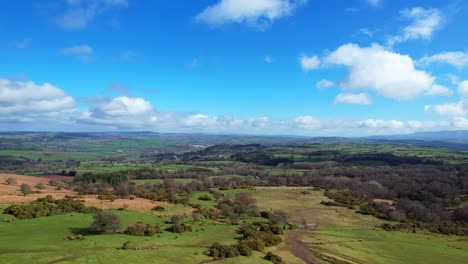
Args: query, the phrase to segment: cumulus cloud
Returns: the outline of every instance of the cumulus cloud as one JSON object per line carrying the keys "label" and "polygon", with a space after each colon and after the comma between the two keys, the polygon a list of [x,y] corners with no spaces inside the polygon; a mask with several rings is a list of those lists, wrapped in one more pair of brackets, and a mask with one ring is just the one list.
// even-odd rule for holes
{"label": "cumulus cloud", "polygon": [[453,66],[459,69],[461,69],[467,66],[468,66],[468,52],[454,51],[456,52],[443,52],[439,53],[429,56],[425,56],[418,60],[417,63],[421,65],[427,65],[435,63],[446,64],[452,65]]}
{"label": "cumulus cloud", "polygon": [[66,94],[63,90],[48,83],[40,85],[30,81],[14,81],[6,79],[0,79],[0,121],[20,122],[39,121],[45,119],[50,119],[56,117],[64,118],[75,111],[75,104],[74,99]]}
{"label": "cumulus cloud", "polygon": [[403,28],[399,35],[393,36],[388,39],[388,44],[391,46],[397,43],[404,42],[410,40],[416,40],[420,39],[427,40],[431,38],[435,30],[439,29],[443,21],[442,12],[438,9],[433,8],[427,9],[420,7],[416,7],[411,9],[405,9],[400,12],[401,17],[409,20],[410,24]]}
{"label": "cumulus cloud", "polygon": [[399,100],[405,100],[414,98],[432,88],[434,84],[435,78],[429,74],[415,68],[413,60],[407,55],[392,52],[377,44],[374,44],[369,47],[360,47],[359,45],[350,43],[342,46],[328,55],[324,60],[325,63],[333,65],[342,65],[349,68],[349,72],[345,79],[339,82],[339,86],[346,90],[351,91],[365,89],[369,89],[374,90],[383,96]]}
{"label": "cumulus cloud", "polygon": [[301,55],[299,59],[302,69],[307,72],[312,70],[317,69],[320,67],[320,60],[317,56],[313,56]]}
{"label": "cumulus cloud", "polygon": [[439,96],[437,95],[444,96],[450,96],[453,94],[451,90],[445,86],[434,84],[425,92],[425,95],[430,96]]}
{"label": "cumulus cloud", "polygon": [[307,0],[220,0],[219,2],[207,8],[195,17],[195,21],[206,23],[215,26],[219,26],[230,23],[246,24],[250,26],[263,28],[271,24],[273,21],[282,17],[291,15],[297,7],[307,2]]}
{"label": "cumulus cloud", "polygon": [[378,129],[387,128],[396,129],[400,129],[405,128],[406,125],[405,122],[397,120],[383,120],[369,119],[361,122],[360,123],[360,127],[367,128]]}
{"label": "cumulus cloud", "polygon": [[335,97],[334,104],[339,104],[343,103],[350,104],[367,105],[371,104],[371,100],[370,96],[364,93],[356,93],[358,94],[350,93],[340,93]]}
{"label": "cumulus cloud", "polygon": [[461,82],[460,82],[458,86],[458,92],[463,96],[468,97],[468,80],[466,80]]}
{"label": "cumulus cloud", "polygon": [[334,86],[335,84],[334,82],[326,79],[323,79],[319,81],[316,84],[316,88],[321,89],[326,89]]}
{"label": "cumulus cloud", "polygon": [[96,105],[92,106],[90,110],[81,113],[78,121],[83,123],[99,125],[112,126],[122,128],[142,127],[145,125],[150,125],[157,120],[153,107],[149,102],[142,98],[123,96],[119,96],[108,101],[100,102]]}
{"label": "cumulus cloud", "polygon": [[440,115],[447,116],[451,116],[460,117],[466,115],[468,112],[468,103],[463,100],[461,100],[457,102],[438,104],[432,105],[426,105],[424,109],[428,112],[432,111]]}
{"label": "cumulus cloud", "polygon": [[87,27],[89,23],[93,21],[96,16],[109,10],[115,8],[120,8],[128,6],[128,0],[67,0],[67,8],[65,13],[56,18],[56,22],[59,27],[65,29],[83,29]]}

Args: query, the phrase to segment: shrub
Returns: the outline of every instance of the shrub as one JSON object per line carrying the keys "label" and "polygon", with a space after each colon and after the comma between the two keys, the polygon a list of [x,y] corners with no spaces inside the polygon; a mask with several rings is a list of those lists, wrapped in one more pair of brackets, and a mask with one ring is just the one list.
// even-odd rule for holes
{"label": "shrub", "polygon": [[116,200],[118,197],[114,195],[110,194],[106,194],[102,195],[98,195],[97,199],[102,200],[108,200],[112,202]]}
{"label": "shrub", "polygon": [[160,226],[161,225],[152,225],[146,224],[142,222],[139,222],[132,225],[128,226],[125,232],[126,234],[134,236],[152,236],[156,234],[157,233],[162,233]]}
{"label": "shrub", "polygon": [[29,184],[21,184],[20,187],[20,192],[24,195],[30,194],[32,192],[31,188]]}
{"label": "shrub", "polygon": [[456,209],[453,214],[453,216],[454,220],[459,222],[463,222],[467,223],[468,221],[468,206],[464,206],[464,207]]}
{"label": "shrub", "polygon": [[274,224],[280,224],[287,223],[288,217],[289,217],[287,213],[288,212],[286,212],[282,210],[280,210],[272,212],[269,218],[270,222]]}
{"label": "shrub", "polygon": [[260,214],[261,217],[264,218],[269,219],[271,215],[271,212],[269,211],[261,211]]}
{"label": "shrub", "polygon": [[89,231],[93,233],[100,234],[109,234],[117,232],[121,227],[121,221],[119,216],[115,214],[108,212],[98,212],[94,217],[94,221],[89,228]]}
{"label": "shrub", "polygon": [[8,185],[16,185],[17,183],[17,182],[16,178],[10,177],[9,177],[5,179],[5,183]]}
{"label": "shrub", "polygon": [[258,251],[262,251],[265,247],[265,243],[258,237],[248,237],[250,238],[243,239],[241,242],[241,244],[247,246],[249,249]]}
{"label": "shrub", "polygon": [[161,212],[165,210],[166,209],[162,206],[157,206],[155,207],[154,207],[150,210]]}
{"label": "shrub", "polygon": [[213,199],[211,197],[207,195],[204,195],[200,197],[197,199],[204,201],[210,201]]}
{"label": "shrub", "polygon": [[[67,198],[56,200],[51,196],[49,195],[43,198],[39,198],[35,201],[31,202],[27,204],[13,205],[5,209],[3,213],[13,215],[19,219],[27,219],[48,216],[68,213],[75,212],[86,213],[87,209],[92,210],[94,209],[86,208],[83,201]],[[99,209],[94,208],[95,211]]]}
{"label": "shrub", "polygon": [[195,212],[192,213],[192,218],[194,222],[198,222],[200,218],[200,214],[199,214]]}
{"label": "shrub", "polygon": [[252,251],[249,244],[248,245],[248,241],[244,240],[241,240],[237,248],[238,248],[239,253],[244,256],[248,256],[252,255]]}
{"label": "shrub", "polygon": [[270,232],[276,235],[280,235],[283,234],[284,230],[285,229],[281,226],[276,224],[271,224],[273,225],[263,225],[260,227],[260,231],[266,232]]}
{"label": "shrub", "polygon": [[185,217],[182,215],[175,215],[171,216],[170,222],[175,225],[179,225],[183,222]]}
{"label": "shrub", "polygon": [[46,188],[45,184],[41,183],[40,183],[36,185],[35,184],[35,188],[36,188],[40,190],[42,190]]}
{"label": "shrub", "polygon": [[176,233],[191,232],[193,231],[193,225],[189,224],[174,224],[172,225],[165,230]]}
{"label": "shrub", "polygon": [[265,259],[270,261],[274,263],[275,264],[280,264],[284,263],[281,257],[275,254],[270,251],[270,253],[269,251],[265,257],[264,257]]}
{"label": "shrub", "polygon": [[240,255],[240,253],[237,247],[238,246],[230,245],[222,245],[218,243],[214,243],[210,248],[209,252],[211,252],[208,254],[216,259],[219,259],[235,257]]}

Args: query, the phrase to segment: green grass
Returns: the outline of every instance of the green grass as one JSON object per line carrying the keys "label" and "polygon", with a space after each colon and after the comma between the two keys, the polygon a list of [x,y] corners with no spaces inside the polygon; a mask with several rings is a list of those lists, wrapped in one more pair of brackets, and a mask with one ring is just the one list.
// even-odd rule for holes
{"label": "green grass", "polygon": [[436,264],[441,263],[465,263],[468,258],[468,245],[467,240],[455,237],[424,234],[418,234],[399,232],[388,232],[381,229],[366,227],[353,228],[339,227],[323,227],[313,232],[309,238],[312,243],[310,247],[313,251],[340,259],[362,263],[432,263]]}
{"label": "green grass", "polygon": [[[193,194],[190,200],[190,203],[197,204],[201,205],[202,208],[210,208],[217,204],[217,202],[212,195],[208,192],[197,192]],[[212,198],[212,200],[206,201],[198,199],[206,194],[207,196]]]}
{"label": "green grass", "polygon": [[[160,263],[199,263],[203,260],[212,259],[202,253],[215,241],[228,244],[236,244],[236,235],[234,226],[209,220],[202,220],[194,224],[195,228],[194,232],[179,234],[167,232],[151,237],[137,237],[120,234],[112,235],[97,235],[89,236],[83,241],[72,241],[64,240],[64,236],[71,235],[73,230],[86,228],[92,221],[92,215],[74,213],[73,214],[47,217],[9,222],[0,222],[0,247],[1,263],[48,263],[59,261],[70,263],[96,262],[105,263],[148,263],[156,261]],[[154,224],[159,223],[166,227],[167,218],[158,218],[151,212],[115,211],[122,219],[124,226],[140,221]],[[134,244],[145,249],[140,251],[126,250],[116,250],[129,240]],[[193,219],[187,218],[186,222],[190,223]]]}
{"label": "green grass", "polygon": [[323,195],[323,191],[313,191],[309,188],[303,187],[299,188],[279,187],[265,187],[249,192],[256,197],[259,208],[266,210],[284,210],[289,213],[292,222],[302,223],[305,218],[307,223],[316,226],[312,231],[300,230],[306,246],[317,255],[321,254],[352,263],[445,263],[458,264],[465,263],[468,258],[468,242],[466,238],[428,234],[417,234],[402,232],[388,232],[376,227],[384,222],[371,216],[360,215],[353,210],[345,208],[324,206],[319,203],[323,200],[327,202],[328,198]]}

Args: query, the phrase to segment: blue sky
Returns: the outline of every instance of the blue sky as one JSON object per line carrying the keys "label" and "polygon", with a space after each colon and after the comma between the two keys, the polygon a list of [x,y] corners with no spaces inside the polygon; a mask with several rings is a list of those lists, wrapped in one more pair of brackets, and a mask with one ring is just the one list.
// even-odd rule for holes
{"label": "blue sky", "polygon": [[188,1],[86,0],[0,1],[0,130],[102,131],[127,130],[146,130],[164,132],[183,132],[357,136],[361,135],[406,133],[429,130],[468,129],[468,70],[468,34],[466,24],[468,5],[467,1],[355,0],[210,0]]}

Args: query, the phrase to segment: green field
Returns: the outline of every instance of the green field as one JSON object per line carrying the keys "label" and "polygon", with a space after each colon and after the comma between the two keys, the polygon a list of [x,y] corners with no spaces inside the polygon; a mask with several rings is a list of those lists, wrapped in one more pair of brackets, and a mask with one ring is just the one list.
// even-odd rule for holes
{"label": "green field", "polygon": [[[384,221],[372,217],[358,214],[353,210],[340,207],[330,207],[319,204],[322,200],[327,201],[327,197],[323,196],[323,191],[313,191],[309,188],[264,187],[251,192],[257,199],[257,203],[260,208],[268,210],[273,209],[281,209],[287,211],[296,223],[301,223],[304,219],[313,227],[308,231],[300,230],[300,237],[304,246],[313,252],[317,256],[326,256],[351,263],[449,263],[453,264],[460,263],[465,263],[468,258],[468,242],[467,238],[428,234],[417,234],[402,232],[390,232],[374,227]],[[303,190],[311,193],[302,195]]]}
{"label": "green field", "polygon": [[[54,262],[67,263],[123,263],[148,263],[156,260],[160,263],[172,263],[181,261],[185,263],[199,263],[203,260],[212,259],[204,254],[207,248],[215,241],[228,244],[235,243],[235,226],[208,220],[204,220],[194,223],[195,229],[190,233],[176,234],[167,232],[151,237],[138,237],[118,234],[114,235],[101,235],[89,236],[83,241],[72,241],[64,240],[65,236],[72,235],[74,230],[78,230],[88,227],[92,220],[92,215],[74,213],[67,215],[55,216],[9,222],[0,222],[0,247],[1,263],[50,263]],[[159,223],[166,227],[168,218],[159,218],[151,212],[114,211],[121,216],[124,226],[140,221],[153,224]],[[143,250],[117,250],[127,241],[131,241],[133,245],[140,247]],[[2,214],[0,220],[11,217]],[[186,222],[191,223],[191,217]]]}

